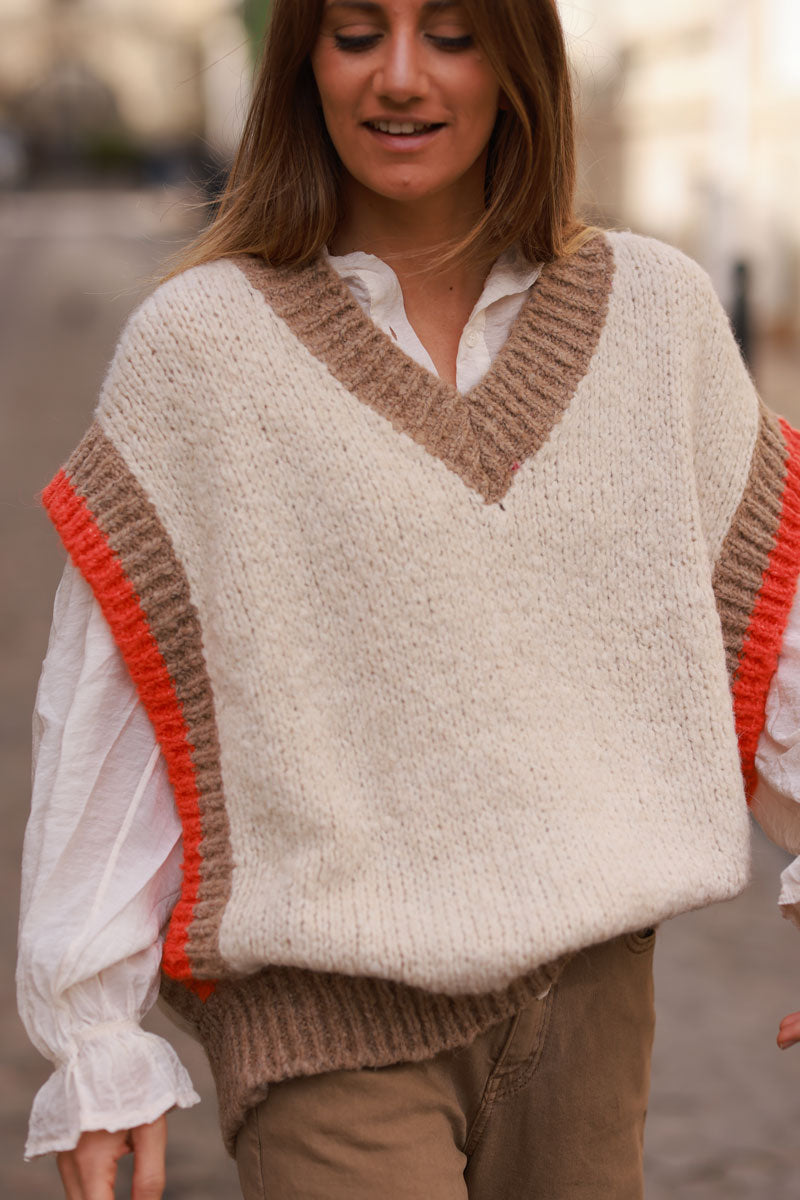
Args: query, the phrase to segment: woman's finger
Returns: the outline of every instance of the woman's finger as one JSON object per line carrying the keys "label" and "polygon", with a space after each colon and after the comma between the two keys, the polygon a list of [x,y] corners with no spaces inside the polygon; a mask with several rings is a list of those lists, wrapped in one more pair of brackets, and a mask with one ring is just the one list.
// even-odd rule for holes
{"label": "woman's finger", "polygon": [[73,1152],[80,1188],[80,1200],[114,1200],[114,1188],[118,1160],[131,1149],[128,1131],[111,1132],[103,1130],[84,1132]]}
{"label": "woman's finger", "polygon": [[163,1114],[155,1121],[149,1124],[139,1126],[131,1131],[131,1142],[134,1154],[134,1163],[132,1200],[161,1200],[165,1184],[166,1118]]}
{"label": "woman's finger", "polygon": [[74,1158],[74,1151],[67,1151],[57,1154],[56,1160],[66,1200],[84,1200],[79,1180],[77,1168]]}
{"label": "woman's finger", "polygon": [[778,1046],[782,1049],[786,1049],[800,1041],[800,1012],[795,1012],[784,1017],[780,1024],[777,1040]]}

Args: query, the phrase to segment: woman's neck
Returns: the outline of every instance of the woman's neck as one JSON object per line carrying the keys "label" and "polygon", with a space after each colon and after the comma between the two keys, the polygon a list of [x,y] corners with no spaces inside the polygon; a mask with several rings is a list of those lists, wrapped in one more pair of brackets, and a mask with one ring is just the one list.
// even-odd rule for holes
{"label": "woman's neck", "polygon": [[452,195],[427,197],[416,204],[401,203],[383,198],[351,181],[351,186],[346,187],[345,210],[347,214],[330,243],[330,252],[340,255],[359,250],[379,257],[393,269],[401,286],[407,317],[432,359],[441,377],[455,385],[457,352],[462,330],[481,294],[490,265],[464,256],[443,266],[436,263],[443,250],[465,238],[474,227],[482,213],[482,203],[466,204]]}
{"label": "woman's neck", "polygon": [[466,238],[482,216],[484,204],[483,182],[466,176],[460,182],[460,188],[451,187],[434,194],[408,200],[381,196],[347,174],[342,183],[342,208],[345,215],[335,233],[331,248],[334,253],[342,254],[357,250],[375,254],[397,270],[413,263],[416,270],[424,269],[426,256],[431,257],[445,245],[456,244]]}

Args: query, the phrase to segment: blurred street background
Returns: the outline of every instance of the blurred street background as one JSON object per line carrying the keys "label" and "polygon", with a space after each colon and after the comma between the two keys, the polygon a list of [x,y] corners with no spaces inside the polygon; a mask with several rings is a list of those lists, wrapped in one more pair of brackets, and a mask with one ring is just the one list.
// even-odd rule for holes
{"label": "blurred street background", "polygon": [[[206,220],[227,171],[247,104],[253,61],[269,4],[262,0],[0,0],[0,570],[0,773],[4,814],[0,887],[0,1196],[30,1200],[60,1195],[53,1161],[21,1162],[29,1104],[50,1069],[31,1047],[15,1014],[13,990],[19,858],[29,799],[30,712],[63,557],[36,496],[83,432],[125,316],[156,283],[165,262]],[[661,6],[636,0],[563,0],[580,108],[581,207],[598,224],[650,233],[682,247],[710,270],[766,402],[800,427],[800,3],[796,0],[672,0]],[[783,1055],[773,1045],[779,1019],[800,1006],[800,932],[778,917],[778,874],[789,858],[755,832],[753,886],[738,900],[663,925],[656,957],[658,1024],[647,1140],[647,1200],[796,1200],[800,1195],[800,1047]],[[212,1200],[238,1195],[234,1171],[221,1146],[209,1073],[197,1046],[155,1012],[148,1027],[170,1035],[204,1098],[200,1108],[172,1115],[168,1198]]]}

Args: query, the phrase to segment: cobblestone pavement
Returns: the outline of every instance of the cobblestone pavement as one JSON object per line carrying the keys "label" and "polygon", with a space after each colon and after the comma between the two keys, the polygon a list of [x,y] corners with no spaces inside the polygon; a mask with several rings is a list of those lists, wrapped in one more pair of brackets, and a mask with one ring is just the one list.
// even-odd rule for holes
{"label": "cobblestone pavement", "polygon": [[[0,719],[6,838],[2,842],[0,951],[7,967],[0,978],[0,1115],[2,1119],[0,1195],[28,1200],[59,1196],[54,1164],[49,1160],[22,1163],[22,1141],[31,1099],[50,1071],[28,1042],[14,1011],[12,972],[18,885],[18,861],[28,802],[30,712],[38,668],[46,646],[52,597],[61,567],[61,551],[34,497],[82,432],[125,314],[151,286],[149,277],[198,220],[181,196],[162,194],[60,194],[0,197],[0,369],[3,375],[2,448],[0,636],[3,670],[0,685]],[[800,1048],[782,1055],[773,1044],[779,1018],[800,1005],[800,933],[779,918],[775,906],[778,872],[789,858],[756,834],[753,886],[738,900],[677,919],[659,930],[657,964],[658,1025],[647,1136],[647,1200],[795,1200],[800,1194]],[[235,1173],[219,1142],[210,1076],[198,1047],[157,1013],[148,1018],[149,1028],[169,1033],[204,1098],[200,1108],[170,1116],[169,1199],[214,1200],[238,1196]],[[800,364],[785,351],[764,352],[757,367],[761,390],[772,405],[800,425]]]}

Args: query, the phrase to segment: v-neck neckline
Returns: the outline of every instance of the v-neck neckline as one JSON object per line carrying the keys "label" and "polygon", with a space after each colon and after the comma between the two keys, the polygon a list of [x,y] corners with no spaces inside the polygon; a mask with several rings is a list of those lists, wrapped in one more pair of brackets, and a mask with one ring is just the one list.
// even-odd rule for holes
{"label": "v-neck neckline", "polygon": [[536,453],[563,415],[588,368],[605,323],[614,270],[613,250],[605,235],[597,235],[571,256],[547,262],[485,376],[465,394],[410,358],[364,312],[336,271],[321,255],[303,268],[272,268],[258,255],[236,255],[232,260],[298,338],[350,392],[419,443],[490,503],[504,498],[522,462]]}

